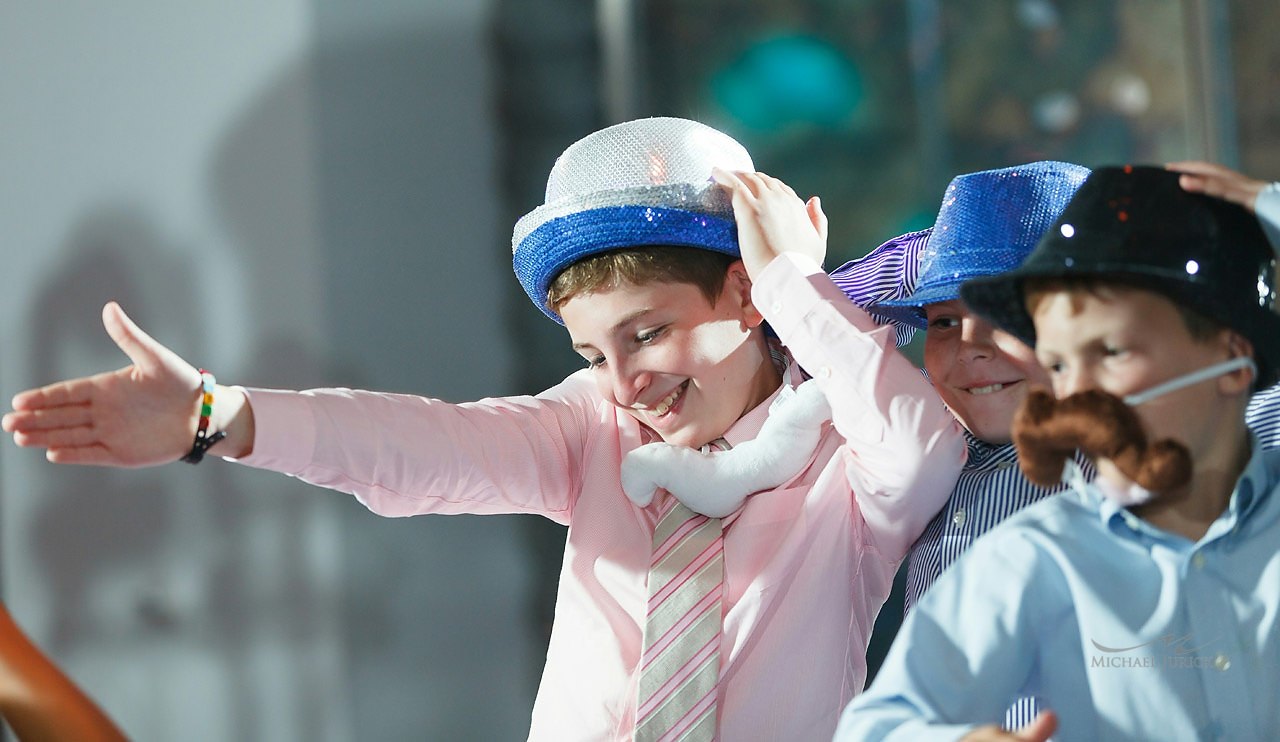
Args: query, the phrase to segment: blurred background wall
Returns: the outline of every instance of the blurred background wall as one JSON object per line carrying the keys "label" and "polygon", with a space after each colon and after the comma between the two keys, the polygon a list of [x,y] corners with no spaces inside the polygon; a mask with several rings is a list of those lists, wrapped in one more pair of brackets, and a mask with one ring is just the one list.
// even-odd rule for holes
{"label": "blurred background wall", "polygon": [[[137,0],[129,3],[0,3],[0,398],[48,381],[123,365],[97,319],[102,302],[114,297],[154,336],[229,383],[293,387],[340,385],[422,393],[454,400],[537,391],[579,365],[556,327],[530,308],[509,271],[509,225],[538,202],[551,162],[566,145],[597,127],[640,115],[697,117],[742,139],[763,168],[822,198],[832,220],[830,268],[898,233],[930,224],[946,181],[958,173],[1053,157],[1088,164],[1208,157],[1271,179],[1280,177],[1279,6],[1270,0],[1000,0],[734,0],[410,0],[171,3]],[[377,519],[348,497],[218,462],[135,471],[59,468],[7,441],[0,445],[0,593],[22,626],[138,740],[522,739],[546,643],[563,529],[528,517]],[[896,613],[888,608],[878,645],[891,635]]]}

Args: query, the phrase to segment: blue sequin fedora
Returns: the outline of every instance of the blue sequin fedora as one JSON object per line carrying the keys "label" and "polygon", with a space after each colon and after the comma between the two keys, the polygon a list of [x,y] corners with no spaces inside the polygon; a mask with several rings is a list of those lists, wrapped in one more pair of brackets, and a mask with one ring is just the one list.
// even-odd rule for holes
{"label": "blue sequin fedora", "polygon": [[563,325],[562,319],[545,304],[549,285],[562,270],[587,256],[616,249],[649,245],[671,245],[701,248],[736,256],[740,255],[731,200],[727,191],[710,180],[713,166],[729,171],[755,171],[747,150],[729,136],[703,124],[681,118],[659,117],[634,120],[596,131],[573,144],[557,159],[548,179],[544,203],[520,219],[515,225],[512,241],[514,271],[531,301],[550,317]]}
{"label": "blue sequin fedora", "polygon": [[869,310],[920,329],[926,328],[924,305],[960,298],[960,285],[971,278],[1000,274],[1019,266],[1060,213],[1089,174],[1089,169],[1075,164],[1053,161],[1040,161],[1012,167],[976,172],[955,177],[947,188],[931,234],[921,253],[917,284],[907,297],[876,303]]}

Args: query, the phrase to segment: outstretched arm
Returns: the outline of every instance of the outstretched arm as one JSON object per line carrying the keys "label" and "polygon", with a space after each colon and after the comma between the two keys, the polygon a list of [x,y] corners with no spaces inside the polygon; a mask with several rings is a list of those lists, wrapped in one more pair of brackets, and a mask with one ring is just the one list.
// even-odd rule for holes
{"label": "outstretched arm", "polygon": [[[12,402],[13,410],[2,418],[3,430],[12,433],[18,446],[44,448],[50,462],[131,467],[151,466],[171,462],[186,454],[191,448],[200,412],[200,371],[142,331],[114,301],[103,308],[103,322],[107,332],[132,363],[122,369],[55,383],[16,394]],[[210,431],[226,430],[228,436],[211,450],[216,454],[239,457],[252,451],[254,434],[252,415],[241,391],[220,385],[215,391]]]}

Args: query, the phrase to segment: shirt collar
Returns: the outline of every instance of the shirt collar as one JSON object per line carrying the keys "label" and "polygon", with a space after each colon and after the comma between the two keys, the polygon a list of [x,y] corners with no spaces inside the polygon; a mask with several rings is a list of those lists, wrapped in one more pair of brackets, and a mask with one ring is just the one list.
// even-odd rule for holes
{"label": "shirt collar", "polygon": [[1268,457],[1264,455],[1259,439],[1250,433],[1251,456],[1234,489],[1228,503],[1227,513],[1242,522],[1250,517],[1267,498],[1277,482],[1277,473],[1268,463]]}
{"label": "shirt collar", "polygon": [[788,353],[778,344],[771,342],[770,347],[771,358],[776,365],[780,365],[782,383],[774,392],[759,404],[736,421],[722,436],[731,446],[736,446],[744,442],[755,438],[769,415],[772,407],[785,394],[789,395],[794,392],[794,388],[805,380],[803,373],[797,364],[792,361]]}
{"label": "shirt collar", "polygon": [[[1248,519],[1270,495],[1271,491],[1280,479],[1280,459],[1273,460],[1270,467],[1257,437],[1250,432],[1251,456],[1235,485],[1225,510],[1214,522],[1206,533],[1205,540],[1231,530]],[[1113,527],[1122,523],[1132,530],[1152,527],[1126,508],[1102,494],[1099,488],[1092,481],[1080,494],[1085,501],[1095,505],[1103,525]]]}
{"label": "shirt collar", "polygon": [[965,466],[966,469],[975,469],[982,468],[1004,458],[1001,454],[1006,453],[1011,457],[1017,457],[1013,444],[994,444],[978,438],[966,429],[964,433],[968,455]]}

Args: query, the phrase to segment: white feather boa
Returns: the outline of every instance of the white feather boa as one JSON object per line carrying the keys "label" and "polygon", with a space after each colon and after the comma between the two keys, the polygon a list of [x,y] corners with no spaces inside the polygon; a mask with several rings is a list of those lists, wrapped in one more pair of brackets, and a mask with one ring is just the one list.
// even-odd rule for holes
{"label": "white feather boa", "polygon": [[783,388],[773,403],[757,437],[726,451],[706,452],[661,442],[644,445],[627,454],[621,465],[621,482],[626,495],[640,507],[648,506],[659,488],[665,489],[691,510],[710,517],[725,517],[741,507],[749,495],[776,487],[797,474],[808,461],[822,435],[822,423],[831,419],[830,406],[816,383],[810,380],[794,388]]}

